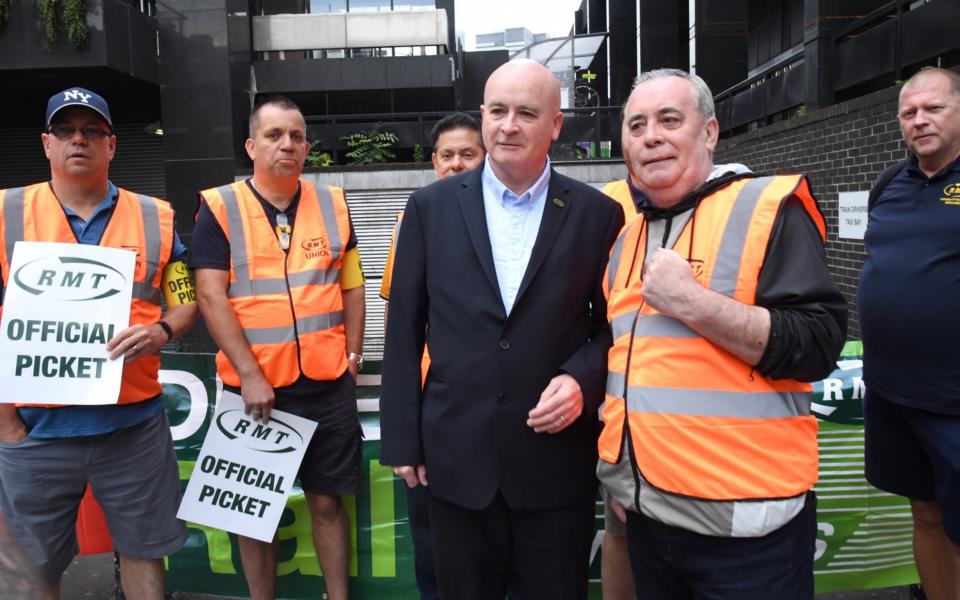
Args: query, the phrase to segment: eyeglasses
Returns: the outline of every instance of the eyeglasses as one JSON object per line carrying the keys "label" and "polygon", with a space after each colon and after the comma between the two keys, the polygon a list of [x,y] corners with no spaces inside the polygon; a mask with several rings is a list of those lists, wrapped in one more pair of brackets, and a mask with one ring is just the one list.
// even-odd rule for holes
{"label": "eyeglasses", "polygon": [[113,132],[93,125],[79,128],[69,125],[56,125],[49,128],[49,132],[61,141],[67,141],[73,138],[76,132],[80,131],[87,140],[94,141],[99,141],[114,134]]}
{"label": "eyeglasses", "polygon": [[279,242],[282,249],[285,251],[289,249],[292,231],[292,227],[289,223],[288,217],[286,213],[281,212],[276,215],[276,223],[275,230]]}

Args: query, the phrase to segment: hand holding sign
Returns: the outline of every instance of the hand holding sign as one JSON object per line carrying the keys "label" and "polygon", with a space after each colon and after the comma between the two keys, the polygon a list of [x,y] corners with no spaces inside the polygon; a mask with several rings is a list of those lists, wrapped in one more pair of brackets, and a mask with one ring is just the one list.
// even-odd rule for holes
{"label": "hand holding sign", "polygon": [[[244,401],[236,394],[224,392],[217,406],[212,426],[208,430],[178,513],[179,518],[268,542],[272,541],[305,451],[316,428],[316,423],[281,411],[274,411],[267,423],[258,423],[244,415]],[[276,460],[280,454],[284,460]]]}
{"label": "hand holding sign", "polygon": [[[118,401],[123,365],[123,361],[110,359],[106,345],[115,332],[128,329],[136,253],[127,250],[88,245],[17,241],[5,293],[0,332],[0,379],[10,384],[0,401],[28,404],[110,404]],[[70,394],[64,394],[64,384],[70,384]]]}
{"label": "hand holding sign", "polygon": [[110,354],[110,359],[114,360],[122,356],[127,361],[132,361],[147,355],[156,354],[167,341],[166,333],[157,325],[146,326],[141,324],[137,324],[120,331],[108,341],[106,347]]}

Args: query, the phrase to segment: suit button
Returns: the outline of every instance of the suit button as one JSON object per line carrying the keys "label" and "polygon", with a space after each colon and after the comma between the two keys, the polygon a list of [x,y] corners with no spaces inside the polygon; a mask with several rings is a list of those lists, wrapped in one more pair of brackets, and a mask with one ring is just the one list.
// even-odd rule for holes
{"label": "suit button", "polygon": [[506,395],[503,393],[498,393],[497,398],[499,404],[506,404],[507,402]]}
{"label": "suit button", "polygon": [[510,347],[510,343],[508,340],[504,339],[499,342],[500,349],[504,350],[508,350]]}

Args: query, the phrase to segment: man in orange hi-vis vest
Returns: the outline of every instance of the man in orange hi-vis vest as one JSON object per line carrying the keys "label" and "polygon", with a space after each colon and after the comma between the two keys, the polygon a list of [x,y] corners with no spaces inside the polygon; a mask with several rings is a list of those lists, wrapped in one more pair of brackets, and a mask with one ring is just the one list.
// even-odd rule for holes
{"label": "man in orange hi-vis vest", "polygon": [[[342,189],[304,181],[300,176],[308,149],[304,117],[295,103],[277,95],[264,100],[251,112],[246,150],[254,164],[253,178],[201,192],[191,258],[197,281],[198,301],[207,326],[218,345],[217,370],[226,390],[242,395],[247,414],[266,423],[272,407],[318,422],[298,473],[311,516],[314,546],[323,572],[328,599],[345,600],[348,590],[349,518],[340,498],[359,489],[362,434],[357,413],[355,387],[362,356],[364,313],[364,281],[356,240]],[[241,536],[239,542],[241,558],[251,597],[256,600],[275,598],[277,545]]]}
{"label": "man in orange hi-vis vest", "polygon": [[[166,202],[117,187],[107,177],[117,144],[107,100],[89,90],[75,86],[50,97],[41,141],[51,168],[51,181],[0,191],[0,269],[3,285],[10,284],[10,265],[16,240],[90,244],[137,251],[129,326],[106,343],[112,359],[125,358],[117,404],[49,407],[0,404],[0,510],[9,530],[41,577],[44,590],[30,598],[59,598],[59,578],[75,555],[77,509],[89,484],[106,517],[114,549],[119,553],[121,584],[127,598],[164,599],[163,557],[181,548],[187,537],[185,525],[175,517],[180,499],[180,479],[158,377],[161,346],[190,329],[198,314],[185,262],[187,251],[175,233],[173,208]],[[171,295],[169,283],[184,293]],[[64,394],[70,394],[69,382],[64,383]],[[163,311],[161,299],[165,297],[168,310]]]}
{"label": "man in orange hi-vis vest", "polygon": [[846,333],[846,302],[826,268],[823,246],[826,225],[803,175],[760,176],[715,171],[712,156],[719,132],[710,90],[699,77],[674,69],[642,73],[625,107],[622,130],[623,146],[639,216],[623,229],[612,249],[603,285],[614,342],[610,351],[597,474],[621,511],[626,508],[627,537],[634,579],[645,598],[812,599],[816,511],[812,488],[818,473],[817,422],[810,409],[811,383],[831,372]]}

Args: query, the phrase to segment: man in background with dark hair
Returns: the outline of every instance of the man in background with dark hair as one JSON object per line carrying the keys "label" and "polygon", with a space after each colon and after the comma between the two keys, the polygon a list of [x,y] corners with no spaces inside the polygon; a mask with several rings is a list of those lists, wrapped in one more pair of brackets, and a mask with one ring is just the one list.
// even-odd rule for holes
{"label": "man in background with dark hair", "polygon": [[[361,360],[364,320],[364,280],[355,236],[342,189],[315,184],[299,178],[309,146],[303,114],[289,98],[267,98],[251,114],[246,150],[254,164],[253,178],[201,192],[190,267],[195,269],[199,305],[210,333],[221,349],[215,362],[225,390],[242,395],[247,414],[266,423],[273,408],[318,422],[298,473],[311,516],[313,540],[330,600],[344,600],[348,594],[349,520],[340,497],[357,492],[360,484],[361,430],[357,414],[355,387]],[[240,536],[238,545],[251,597],[255,600],[274,599],[278,542],[268,543]]]}
{"label": "man in background with dark hair", "polygon": [[[446,116],[437,122],[431,130],[433,148],[432,161],[437,179],[442,179],[466,171],[472,171],[481,165],[485,156],[482,140],[480,123],[468,114],[458,112]],[[435,600],[437,596],[427,492],[423,486],[407,487],[407,507],[414,552],[416,581],[422,600]],[[381,297],[388,303],[397,238],[402,218],[401,212],[394,228],[380,291]],[[431,360],[425,347],[421,368],[424,378]],[[388,306],[384,307],[384,328],[388,318]]]}

